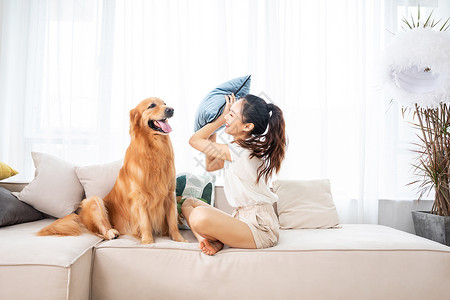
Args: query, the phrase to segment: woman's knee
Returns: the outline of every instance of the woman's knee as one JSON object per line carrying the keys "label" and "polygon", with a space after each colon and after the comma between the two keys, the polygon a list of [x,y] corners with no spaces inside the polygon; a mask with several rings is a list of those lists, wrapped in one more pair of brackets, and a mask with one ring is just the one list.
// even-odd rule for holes
{"label": "woman's knee", "polygon": [[201,201],[193,197],[189,197],[185,199],[182,204],[181,208],[186,207],[194,207],[198,206],[196,204],[197,201]]}
{"label": "woman's knee", "polygon": [[183,208],[184,207],[188,207],[193,206],[194,200],[194,198],[190,197],[186,199],[183,202],[181,207]]}
{"label": "woman's knee", "polygon": [[210,206],[207,203],[199,199],[192,197],[187,197],[182,204],[181,208],[182,210],[188,208],[195,208],[201,206]]}
{"label": "woman's knee", "polygon": [[199,206],[192,210],[189,220],[191,228],[192,229],[199,233],[205,233],[205,231],[210,225],[210,220],[211,220],[208,207],[203,206]]}

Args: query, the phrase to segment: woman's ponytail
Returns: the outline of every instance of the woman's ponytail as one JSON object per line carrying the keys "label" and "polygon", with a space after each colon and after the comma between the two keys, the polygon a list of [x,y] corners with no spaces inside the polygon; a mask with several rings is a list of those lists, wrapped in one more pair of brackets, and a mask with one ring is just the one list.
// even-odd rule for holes
{"label": "woman's ponytail", "polygon": [[287,145],[287,141],[285,131],[285,123],[282,111],[278,106],[271,103],[266,104],[266,102],[260,98],[252,95],[248,95],[244,97],[243,114],[244,123],[254,123],[254,129],[250,138],[245,140],[238,141],[239,145],[247,149],[251,150],[250,158],[255,157],[260,158],[263,162],[257,171],[257,182],[264,176],[266,184],[275,170],[275,174],[280,170],[281,164],[284,158]]}

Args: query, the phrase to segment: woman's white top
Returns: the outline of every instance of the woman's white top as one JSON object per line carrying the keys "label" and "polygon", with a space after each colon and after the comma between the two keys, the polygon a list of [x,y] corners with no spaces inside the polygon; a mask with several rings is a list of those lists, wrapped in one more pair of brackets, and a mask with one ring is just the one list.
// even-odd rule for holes
{"label": "woman's white top", "polygon": [[262,165],[262,160],[256,157],[249,158],[251,151],[241,147],[236,143],[230,143],[228,144],[231,157],[231,161],[225,161],[224,166],[224,190],[228,203],[233,207],[243,207],[258,204],[272,204],[278,200],[278,196],[270,191],[269,187],[265,182],[264,177],[261,178],[258,184],[256,183],[258,167]]}

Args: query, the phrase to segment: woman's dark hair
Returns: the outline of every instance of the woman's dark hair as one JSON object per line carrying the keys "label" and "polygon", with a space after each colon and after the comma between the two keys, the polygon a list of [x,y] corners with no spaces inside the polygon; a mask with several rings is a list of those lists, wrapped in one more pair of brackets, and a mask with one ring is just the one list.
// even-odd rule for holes
{"label": "woman's dark hair", "polygon": [[264,177],[266,184],[273,173],[278,173],[285,155],[287,140],[285,134],[285,123],[282,111],[279,107],[271,103],[266,103],[262,98],[249,94],[243,97],[242,114],[242,119],[243,123],[253,123],[254,127],[249,138],[244,140],[240,140],[236,141],[240,146],[251,151],[250,158],[256,157],[264,161],[257,171],[257,184],[262,177]]}

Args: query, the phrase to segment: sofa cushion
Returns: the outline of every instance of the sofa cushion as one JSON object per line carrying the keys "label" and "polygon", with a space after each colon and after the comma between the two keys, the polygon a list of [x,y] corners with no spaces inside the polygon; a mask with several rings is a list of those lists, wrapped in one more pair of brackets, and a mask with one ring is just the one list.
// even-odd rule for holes
{"label": "sofa cushion", "polygon": [[184,199],[188,197],[200,198],[212,206],[215,206],[215,177],[212,175],[207,173],[202,175],[198,174],[186,173],[177,174],[176,181],[176,196]]}
{"label": "sofa cushion", "polygon": [[182,212],[181,207],[185,199],[189,197],[193,197],[201,200],[210,205],[214,207],[215,205],[215,177],[208,173],[202,175],[198,174],[186,173],[181,173],[176,175],[176,196],[177,200],[178,220],[178,229],[189,229],[189,227],[186,220],[181,217]]}
{"label": "sofa cushion", "polygon": [[79,167],[75,167],[75,171],[80,182],[83,186],[86,198],[89,198],[93,196],[97,196],[102,198],[106,196],[112,189],[119,174],[119,172],[123,165],[123,159],[113,162],[99,165],[95,165]]}
{"label": "sofa cushion", "polygon": [[24,300],[29,299],[38,300],[61,299],[73,300],[82,299],[89,299],[90,292],[91,272],[91,266],[93,258],[93,251],[89,250],[80,256],[71,266],[67,267],[44,265],[0,265],[0,299],[5,299]]}
{"label": "sofa cushion", "polygon": [[[345,225],[340,229],[320,229],[280,230],[280,237],[278,246],[265,249],[242,249],[226,247],[214,256],[204,255],[198,248],[198,243],[188,230],[180,233],[191,243],[178,243],[166,238],[156,238],[156,244],[140,245],[138,240],[124,235],[117,240],[107,241],[96,246],[96,256],[93,268],[93,299],[208,299],[213,292],[216,299],[297,299],[300,293],[304,299],[333,299],[337,297],[344,299],[436,299],[450,291],[448,283],[450,260],[450,247],[384,226],[383,225]],[[193,282],[202,282],[202,289],[192,289]],[[131,284],[137,288],[130,289]],[[145,278],[150,280],[135,280]]]}
{"label": "sofa cushion", "polygon": [[82,199],[84,193],[83,188],[79,181],[75,172],[75,166],[70,163],[51,155],[37,152],[32,152],[32,157],[36,168],[35,177],[20,193],[13,193],[20,200],[32,206],[38,210],[53,217],[61,218],[75,211]]}
{"label": "sofa cushion", "polygon": [[18,172],[5,163],[4,163],[0,161],[0,180],[2,180],[8,178],[17,174],[18,174]]}
{"label": "sofa cushion", "polygon": [[35,299],[39,300],[56,299],[89,299],[91,278],[91,268],[93,257],[93,248],[101,239],[95,235],[86,233],[76,237],[44,237],[36,236],[36,232],[54,221],[52,218],[38,221],[0,228],[0,299]]}
{"label": "sofa cushion", "polygon": [[36,233],[41,229],[54,221],[54,219],[45,219],[37,221],[0,228],[0,266],[5,265],[47,265],[65,267],[69,266],[80,256],[91,249],[102,239],[94,234],[86,233],[76,237],[42,236],[37,236]]}
{"label": "sofa cushion", "polygon": [[44,218],[43,214],[27,204],[19,200],[8,190],[0,186],[0,227],[28,222],[39,220]]}
{"label": "sofa cushion", "polygon": [[[231,248],[226,246],[219,254],[234,252],[257,252],[266,251],[270,252],[322,250],[422,250],[443,251],[450,254],[450,247],[438,243],[424,238],[385,226],[368,224],[343,224],[341,228],[324,229],[280,230],[280,237],[278,245],[270,248],[252,250],[250,249]],[[189,242],[185,243],[176,242],[167,237],[155,237],[155,243],[142,245],[138,239],[128,235],[123,235],[116,239],[102,242],[96,245],[96,249],[111,248],[173,249],[188,250],[194,250],[202,253],[198,247],[198,242],[191,230],[180,230],[181,235]]]}
{"label": "sofa cushion", "polygon": [[334,227],[339,225],[339,221],[336,209],[332,197],[329,179],[322,180],[275,180],[273,183],[273,190],[278,196],[277,208],[279,219],[281,229],[306,229],[329,228]]}

